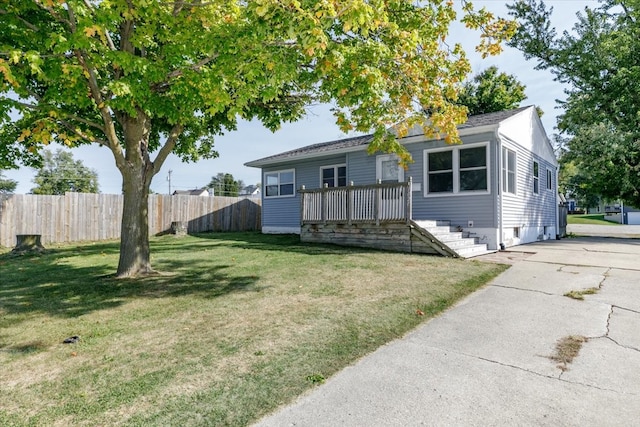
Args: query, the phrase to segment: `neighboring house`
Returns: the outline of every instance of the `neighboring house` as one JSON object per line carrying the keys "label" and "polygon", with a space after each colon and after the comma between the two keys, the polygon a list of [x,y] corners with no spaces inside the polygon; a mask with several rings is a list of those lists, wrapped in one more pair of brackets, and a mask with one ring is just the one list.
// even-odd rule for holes
{"label": "neighboring house", "polygon": [[205,188],[201,188],[203,189],[183,190],[176,190],[171,194],[174,195],[186,195],[195,196],[208,197],[210,196],[209,191]]}
{"label": "neighboring house", "polygon": [[607,206],[608,209],[605,214],[604,219],[610,221],[628,225],[640,225],[640,209],[635,208],[619,203],[613,206]]}
{"label": "neighboring house", "polygon": [[256,185],[251,185],[244,187],[239,193],[239,197],[244,197],[259,198],[261,193],[260,187]]}
{"label": "neighboring house", "polygon": [[[370,156],[366,149],[373,136],[367,135],[312,145],[246,163],[246,166],[262,168],[262,232],[267,233],[320,233],[318,222],[306,228],[301,216],[301,196],[314,189],[355,186],[354,188],[378,182],[403,182],[411,178],[411,197],[406,202],[411,228],[421,229],[421,240],[434,242],[434,236],[441,231],[431,227],[446,225],[447,229],[461,231],[465,237],[472,238],[490,250],[541,240],[556,239],[558,232],[557,174],[558,162],[534,106],[474,116],[458,127],[463,144],[448,145],[443,140],[428,139],[418,126],[400,141],[412,155],[414,162],[405,170],[399,166],[396,155],[380,153]],[[378,203],[389,203],[395,196],[378,196]],[[333,228],[332,233],[353,225],[350,221]],[[350,203],[348,210],[353,209],[353,196],[346,202],[345,196],[340,196],[344,203]],[[353,241],[333,235],[339,243],[348,244]],[[408,252],[415,243],[411,242],[406,243]],[[438,221],[427,224],[422,220]],[[397,197],[404,197],[401,189]]]}

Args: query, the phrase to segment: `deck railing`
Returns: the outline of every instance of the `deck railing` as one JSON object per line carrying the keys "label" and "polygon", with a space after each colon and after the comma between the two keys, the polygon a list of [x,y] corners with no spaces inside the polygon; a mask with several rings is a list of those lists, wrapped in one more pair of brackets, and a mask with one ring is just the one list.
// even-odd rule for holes
{"label": "deck railing", "polygon": [[409,222],[411,218],[412,202],[411,178],[407,182],[399,183],[381,183],[355,186],[352,182],[348,187],[338,187],[314,189],[307,190],[303,187],[299,190],[301,202],[301,224],[326,223],[344,223],[365,222],[378,224],[382,222]]}

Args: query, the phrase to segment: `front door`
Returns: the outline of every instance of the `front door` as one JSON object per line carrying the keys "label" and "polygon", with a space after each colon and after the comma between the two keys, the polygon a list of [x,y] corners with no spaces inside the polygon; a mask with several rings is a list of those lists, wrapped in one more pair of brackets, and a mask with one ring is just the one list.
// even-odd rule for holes
{"label": "front door", "polygon": [[[380,198],[378,202],[380,207],[379,218],[384,219],[396,219],[405,217],[405,212],[404,189],[397,187],[393,188],[383,188]],[[384,183],[393,183],[404,182],[404,169],[399,163],[399,158],[394,154],[381,155],[376,157],[376,176],[377,182]]]}

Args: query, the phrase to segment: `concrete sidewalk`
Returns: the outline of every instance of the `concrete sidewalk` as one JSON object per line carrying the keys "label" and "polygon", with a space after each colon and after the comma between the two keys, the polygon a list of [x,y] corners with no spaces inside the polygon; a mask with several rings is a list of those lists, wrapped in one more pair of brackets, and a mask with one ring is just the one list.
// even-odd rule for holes
{"label": "concrete sidewalk", "polygon": [[[344,370],[291,405],[260,421],[259,426],[523,426],[618,426],[640,424],[640,240],[587,237],[543,242],[518,247],[512,254],[513,266],[483,289],[473,294],[448,311],[415,330],[402,339],[388,344]],[[559,340],[570,335],[587,337],[577,357],[564,370],[550,358]],[[566,292],[582,290],[597,287],[599,292],[580,301],[563,296]]]}

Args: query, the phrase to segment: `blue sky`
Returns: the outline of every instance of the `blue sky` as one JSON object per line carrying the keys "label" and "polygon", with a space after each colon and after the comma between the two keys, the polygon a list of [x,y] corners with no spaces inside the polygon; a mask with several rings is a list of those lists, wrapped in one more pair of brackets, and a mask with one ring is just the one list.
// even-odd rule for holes
{"label": "blue sky", "polygon": [[[217,173],[230,173],[237,179],[242,179],[246,185],[261,182],[260,170],[243,166],[246,162],[310,144],[338,139],[346,136],[337,127],[327,105],[309,106],[307,117],[295,123],[283,125],[279,131],[273,133],[266,129],[258,122],[241,122],[237,131],[216,138],[216,148],[220,155],[218,158],[192,163],[183,163],[173,155],[169,157],[159,174],[155,176],[150,188],[157,193],[168,193],[168,171],[172,170],[171,180],[172,190],[191,189],[206,186]],[[471,61],[474,75],[494,64],[500,71],[513,75],[526,86],[527,98],[522,105],[538,105],[545,113],[542,120],[549,137],[554,133],[557,113],[555,100],[564,98],[564,86],[554,81],[550,73],[534,70],[535,62],[526,61],[519,51],[507,47],[500,56],[483,59],[473,51],[479,34],[466,29],[460,24],[450,29],[449,43],[462,42]],[[85,146],[73,150],[74,158],[98,172],[101,193],[116,194],[121,193],[121,178],[108,149],[96,146]],[[560,34],[563,30],[570,30],[576,20],[576,13],[586,6],[597,7],[597,1],[561,0],[547,0],[546,4],[554,6],[552,22]],[[18,181],[17,193],[28,193],[33,186],[34,169],[24,167],[16,170],[5,171],[5,176]],[[484,7],[500,16],[507,16],[505,2],[492,0],[474,0],[476,8]]]}

